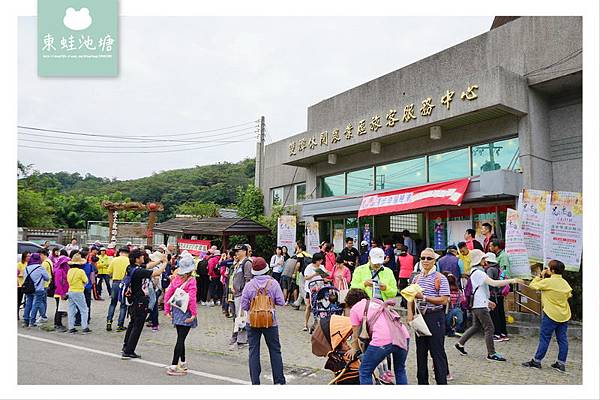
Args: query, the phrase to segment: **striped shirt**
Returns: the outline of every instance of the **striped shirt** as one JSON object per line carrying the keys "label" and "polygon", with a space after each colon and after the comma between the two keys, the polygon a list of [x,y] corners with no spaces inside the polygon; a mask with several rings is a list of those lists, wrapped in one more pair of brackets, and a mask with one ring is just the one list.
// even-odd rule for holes
{"label": "striped shirt", "polygon": [[[425,276],[423,275],[424,271],[414,277],[413,282],[419,284],[423,289],[423,295],[429,297],[450,296],[450,290],[448,281],[446,277],[440,273],[434,271]],[[420,300],[418,300],[417,305],[421,312],[442,310],[446,306],[434,304]],[[436,282],[439,276],[439,291],[436,287]]]}

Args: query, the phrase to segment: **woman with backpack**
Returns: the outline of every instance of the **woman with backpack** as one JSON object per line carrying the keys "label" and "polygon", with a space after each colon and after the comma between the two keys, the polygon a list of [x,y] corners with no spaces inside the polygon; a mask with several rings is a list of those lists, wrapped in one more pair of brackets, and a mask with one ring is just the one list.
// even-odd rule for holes
{"label": "woman with backpack", "polygon": [[457,331],[462,331],[463,314],[461,306],[463,295],[462,291],[458,285],[458,281],[457,277],[450,273],[445,272],[443,273],[448,280],[450,291],[450,296],[448,305],[446,311],[446,330],[447,336],[452,337],[457,336]]}
{"label": "woman with backpack", "polygon": [[282,291],[278,283],[268,275],[269,266],[262,257],[255,257],[252,263],[252,272],[253,278],[243,287],[240,303],[241,310],[248,311],[248,320],[247,324],[249,351],[249,366],[251,381],[254,386],[260,384],[261,365],[260,360],[260,348],[261,336],[264,336],[269,352],[274,384],[285,384],[286,382],[283,370],[279,333],[275,310],[275,306],[283,306],[285,302]]}
{"label": "woman with backpack", "polygon": [[173,280],[167,289],[164,298],[165,302],[164,309],[167,316],[171,318],[177,332],[177,341],[175,347],[171,365],[167,369],[167,374],[175,376],[182,375],[186,375],[188,369],[185,354],[185,341],[190,329],[197,327],[197,318],[196,295],[197,290],[196,281],[192,276],[195,266],[193,258],[189,256],[180,259],[177,275]]}
{"label": "woman with backpack", "polygon": [[17,304],[17,318],[19,321],[19,312],[20,308],[23,303],[23,288],[24,278],[23,274],[28,262],[30,257],[30,252],[24,251],[21,255],[21,261],[17,263],[17,295],[18,299]]}
{"label": "woman with backpack", "polygon": [[350,310],[350,315],[353,331],[352,349],[346,353],[346,358],[352,360],[359,351],[361,344],[365,347],[359,370],[360,385],[366,385],[373,384],[372,376],[377,366],[389,356],[393,355],[395,381],[397,385],[404,385],[408,384],[405,364],[408,353],[409,333],[407,329],[400,321],[400,317],[389,308],[389,304],[377,299],[370,299],[367,293],[361,289],[354,288],[349,291],[345,299],[345,304]]}

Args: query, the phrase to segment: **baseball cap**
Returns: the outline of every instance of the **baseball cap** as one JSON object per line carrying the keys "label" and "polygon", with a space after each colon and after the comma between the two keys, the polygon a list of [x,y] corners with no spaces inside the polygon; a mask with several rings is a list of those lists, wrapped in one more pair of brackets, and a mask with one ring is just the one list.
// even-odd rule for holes
{"label": "baseball cap", "polygon": [[237,251],[240,250],[248,251],[248,247],[244,244],[239,244],[235,246],[234,249],[235,250]]}
{"label": "baseball cap", "polygon": [[383,250],[384,249],[378,248],[372,248],[369,253],[369,257],[371,261],[371,263],[376,264],[383,264],[385,258],[385,254]]}

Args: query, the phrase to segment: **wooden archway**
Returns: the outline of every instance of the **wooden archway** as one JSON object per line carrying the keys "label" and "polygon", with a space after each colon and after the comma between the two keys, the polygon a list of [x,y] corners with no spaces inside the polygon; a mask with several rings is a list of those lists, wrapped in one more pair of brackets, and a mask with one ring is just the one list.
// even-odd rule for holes
{"label": "wooden archway", "polygon": [[144,204],[140,202],[136,202],[116,203],[108,201],[103,201],[100,205],[108,210],[109,228],[109,243],[116,243],[117,229],[113,224],[117,221],[118,211],[147,211],[149,214],[147,227],[146,231],[147,243],[148,247],[153,245],[153,227],[156,222],[157,212],[165,211],[162,203],[152,203]]}

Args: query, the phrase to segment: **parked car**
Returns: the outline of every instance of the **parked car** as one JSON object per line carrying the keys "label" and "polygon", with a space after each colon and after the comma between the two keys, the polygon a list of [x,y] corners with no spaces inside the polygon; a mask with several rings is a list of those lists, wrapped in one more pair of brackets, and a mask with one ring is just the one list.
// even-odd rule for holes
{"label": "parked car", "polygon": [[22,253],[25,252],[34,253],[38,251],[42,248],[42,246],[36,243],[29,241],[18,241],[17,246],[18,244],[18,253],[17,262],[20,262]]}

